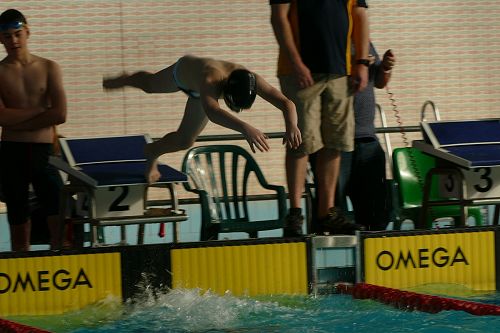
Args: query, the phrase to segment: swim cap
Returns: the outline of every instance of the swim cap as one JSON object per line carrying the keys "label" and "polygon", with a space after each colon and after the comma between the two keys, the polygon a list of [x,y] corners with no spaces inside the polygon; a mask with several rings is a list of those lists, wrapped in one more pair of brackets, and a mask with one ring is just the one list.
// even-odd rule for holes
{"label": "swim cap", "polygon": [[225,86],[223,90],[224,100],[226,104],[232,111],[239,112],[243,109],[249,109],[252,105],[256,96],[256,75],[247,70],[243,69],[239,69],[232,71],[228,78]]}
{"label": "swim cap", "polygon": [[8,9],[0,14],[0,31],[6,31],[10,29],[19,29],[28,23],[27,22],[25,17],[22,13],[15,9]]}

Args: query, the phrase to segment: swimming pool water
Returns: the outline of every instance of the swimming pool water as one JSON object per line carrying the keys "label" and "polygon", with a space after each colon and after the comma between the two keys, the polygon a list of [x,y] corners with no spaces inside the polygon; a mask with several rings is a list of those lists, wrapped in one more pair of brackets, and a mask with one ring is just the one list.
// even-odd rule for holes
{"label": "swimming pool water", "polygon": [[[474,332],[500,332],[500,318],[493,316],[476,316],[460,311],[445,311],[435,314],[402,311],[373,300],[357,300],[348,295],[294,296],[271,296],[256,298],[235,297],[229,294],[222,296],[216,295],[209,292],[201,293],[197,290],[174,290],[154,296],[146,290],[142,298],[122,305],[116,300],[107,300],[81,311],[60,316],[38,317],[19,317],[11,319],[55,332],[82,333],[99,332],[114,333],[118,332],[207,333],[239,332],[244,333],[268,332],[273,333],[340,333],[365,332],[376,333],[415,332],[419,333]],[[500,295],[495,293],[478,297],[474,297],[470,300],[500,305]]]}

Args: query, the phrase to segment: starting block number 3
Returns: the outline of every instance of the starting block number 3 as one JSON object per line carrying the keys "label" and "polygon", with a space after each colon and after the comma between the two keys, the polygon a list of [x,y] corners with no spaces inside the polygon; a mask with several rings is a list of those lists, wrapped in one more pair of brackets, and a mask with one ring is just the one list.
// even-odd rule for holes
{"label": "starting block number 3", "polygon": [[132,185],[128,186],[116,186],[102,187],[98,188],[93,191],[93,200],[86,194],[79,194],[77,197],[77,214],[81,216],[90,216],[89,211],[92,204],[95,205],[95,218],[123,217],[126,216],[142,216],[144,213],[144,201],[145,185]]}
{"label": "starting block number 3", "polygon": [[[466,184],[466,193],[464,193],[465,199],[484,199],[500,197],[500,167],[484,167],[475,169],[461,170]],[[441,176],[439,183],[440,194],[447,197],[458,197],[461,184],[458,179],[451,174]]]}

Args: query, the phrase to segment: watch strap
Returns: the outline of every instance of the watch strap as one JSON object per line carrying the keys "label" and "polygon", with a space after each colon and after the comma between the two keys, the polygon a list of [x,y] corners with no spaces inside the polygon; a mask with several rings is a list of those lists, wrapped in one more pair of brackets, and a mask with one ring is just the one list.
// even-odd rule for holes
{"label": "watch strap", "polygon": [[370,61],[367,59],[357,59],[356,62],[356,64],[361,64],[366,66],[367,67],[371,66],[370,65]]}

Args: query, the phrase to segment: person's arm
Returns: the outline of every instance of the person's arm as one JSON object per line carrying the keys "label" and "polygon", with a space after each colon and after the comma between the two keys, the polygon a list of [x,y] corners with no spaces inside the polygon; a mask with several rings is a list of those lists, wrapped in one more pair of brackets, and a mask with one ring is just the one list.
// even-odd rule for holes
{"label": "person's arm", "polygon": [[48,106],[45,111],[32,118],[9,128],[9,129],[20,130],[34,130],[64,123],[66,121],[67,109],[67,103],[66,96],[63,85],[61,69],[57,63],[50,61],[48,63],[48,75],[47,96]]}
{"label": "person's arm", "polygon": [[378,64],[377,64],[374,81],[374,86],[380,89],[384,88],[390,80],[392,74],[392,70],[395,64],[396,59],[391,49],[389,49],[384,53],[382,61]]}
{"label": "person's arm", "polygon": [[254,153],[256,152],[255,147],[261,151],[269,151],[269,146],[267,141],[268,137],[264,133],[238,118],[228,111],[220,107],[218,100],[218,95],[215,85],[208,83],[202,85],[200,89],[200,98],[202,106],[209,120],[221,126],[237,131],[244,135],[251,148]]}
{"label": "person's arm", "polygon": [[259,75],[256,74],[257,84],[257,94],[265,100],[282,111],[285,122],[286,133],[283,139],[283,144],[285,144],[289,147],[295,149],[301,144],[302,140],[301,133],[298,126],[297,114],[295,104],[285,96],[277,89],[272,86]]}
{"label": "person's arm", "polygon": [[5,127],[9,127],[26,121],[40,113],[45,110],[42,108],[27,108],[29,109],[11,108],[6,107],[1,97],[0,96],[0,126]]}
{"label": "person's arm", "polygon": [[43,108],[25,109],[9,108],[5,107],[3,103],[0,98],[0,126],[5,127],[11,127],[24,122],[32,118],[41,113],[46,109]]}
{"label": "person's arm", "polygon": [[310,71],[303,62],[293,36],[292,28],[288,18],[289,4],[284,4],[280,3],[271,5],[271,22],[275,36],[280,47],[284,51],[293,67],[294,72],[297,78],[300,87],[304,88],[315,84]]}
{"label": "person's arm", "polygon": [[368,82],[368,67],[363,64],[357,64],[356,61],[362,59],[368,59],[369,49],[369,28],[368,17],[366,8],[358,5],[354,5],[352,13],[353,23],[353,32],[352,37],[355,48],[355,56],[356,54],[355,62],[352,67],[352,72],[351,74],[353,78],[357,83],[357,91],[363,90],[366,86]]}

